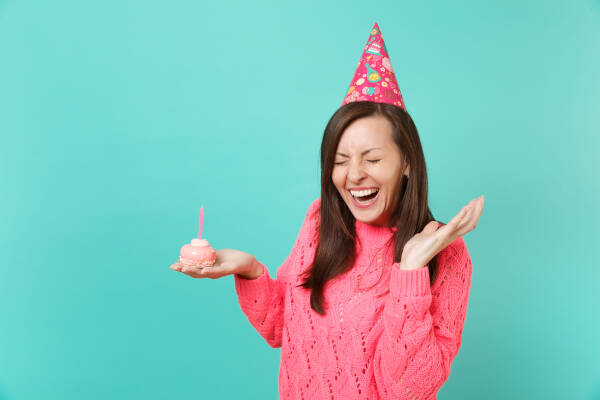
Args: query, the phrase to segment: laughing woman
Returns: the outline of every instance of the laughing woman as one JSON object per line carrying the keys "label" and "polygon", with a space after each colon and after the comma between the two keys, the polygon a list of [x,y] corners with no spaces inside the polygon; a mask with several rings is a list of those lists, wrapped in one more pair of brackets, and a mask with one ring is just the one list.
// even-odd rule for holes
{"label": "laughing woman", "polygon": [[472,271],[472,265],[463,237],[475,228],[483,209],[483,196],[472,200],[446,224],[436,222],[429,208],[426,164],[417,129],[404,106],[379,29],[376,23],[344,101],[328,122],[321,145],[321,196],[311,203],[293,248],[272,279],[266,266],[249,254],[233,249],[219,249],[214,267],[192,268],[174,264],[171,268],[196,278],[218,278],[233,274],[240,306],[251,324],[270,346],[282,348],[279,376],[280,399],[433,399],[450,374],[451,364],[459,350],[466,315]]}

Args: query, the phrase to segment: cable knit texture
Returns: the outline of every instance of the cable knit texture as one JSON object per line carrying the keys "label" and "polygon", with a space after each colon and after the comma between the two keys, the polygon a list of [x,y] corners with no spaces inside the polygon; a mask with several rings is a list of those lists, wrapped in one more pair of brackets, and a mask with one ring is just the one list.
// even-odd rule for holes
{"label": "cable knit texture", "polygon": [[393,235],[395,228],[379,227],[355,221],[358,242],[356,247],[357,261],[350,271],[329,281],[325,287],[326,315],[317,314],[310,306],[310,291],[296,286],[301,283],[300,273],[309,267],[314,258],[318,236],[320,198],[311,203],[291,253],[277,271],[276,279],[272,279],[265,265],[259,278],[251,280],[234,275],[235,288],[241,308],[251,324],[270,346],[282,349],[279,376],[279,395],[281,399],[305,400],[340,399],[436,399],[436,394],[449,375],[452,362],[459,350],[466,314],[472,270],[471,261],[462,236],[438,253],[438,277],[430,288],[428,266],[413,270],[399,270],[399,263],[393,263],[393,241],[385,247],[385,242]]}

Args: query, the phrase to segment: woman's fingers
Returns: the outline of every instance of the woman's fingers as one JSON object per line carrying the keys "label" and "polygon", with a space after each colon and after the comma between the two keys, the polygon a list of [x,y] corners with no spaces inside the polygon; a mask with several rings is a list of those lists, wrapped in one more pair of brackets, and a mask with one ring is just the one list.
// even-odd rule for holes
{"label": "woman's fingers", "polygon": [[472,199],[472,201],[470,201],[466,207],[466,210],[464,215],[458,225],[458,229],[460,233],[460,235],[462,235],[468,231],[467,227],[468,227],[472,217],[474,204]]}
{"label": "woman's fingers", "polygon": [[184,274],[197,278],[202,277],[202,268],[200,267],[195,267],[187,266],[183,265],[178,262],[177,262],[168,267],[172,270],[184,273]]}
{"label": "woman's fingers", "polygon": [[469,205],[465,206],[449,221],[447,225],[453,228],[457,226],[463,219],[467,211],[468,207],[468,206]]}
{"label": "woman's fingers", "polygon": [[194,278],[204,278],[217,279],[229,274],[227,266],[215,263],[213,266],[207,267],[202,267],[184,266],[180,264],[174,264],[169,267],[173,270],[176,270]]}
{"label": "woman's fingers", "polygon": [[475,226],[477,223],[482,213],[484,205],[484,197],[482,196],[480,200],[477,204],[478,210],[477,208],[476,219]]}
{"label": "woman's fingers", "polygon": [[473,199],[459,211],[456,216],[451,219],[447,225],[451,229],[453,230],[456,237],[462,236],[475,228],[483,209],[483,197]]}
{"label": "woman's fingers", "polygon": [[179,271],[181,271],[181,265],[177,263],[172,264],[169,268],[172,270]]}
{"label": "woman's fingers", "polygon": [[473,230],[476,226],[483,209],[483,197],[479,197],[470,201],[468,205],[467,204],[468,209],[463,219],[459,225],[459,233],[461,236]]}
{"label": "woman's fingers", "polygon": [[189,267],[185,266],[179,271],[191,277],[196,278],[200,278],[202,275],[202,268],[200,267]]}
{"label": "woman's fingers", "polygon": [[469,225],[470,229],[468,230],[472,230],[475,229],[483,210],[483,206],[484,200],[483,196],[479,198],[478,198],[472,207],[473,207],[472,214],[470,218]]}

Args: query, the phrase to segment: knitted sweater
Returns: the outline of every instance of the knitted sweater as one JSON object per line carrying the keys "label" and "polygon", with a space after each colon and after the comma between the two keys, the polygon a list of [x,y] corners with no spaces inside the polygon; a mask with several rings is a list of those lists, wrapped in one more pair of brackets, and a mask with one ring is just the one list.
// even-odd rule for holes
{"label": "knitted sweater", "polygon": [[448,378],[452,362],[459,350],[466,314],[472,269],[471,261],[462,236],[438,253],[438,278],[430,288],[428,266],[413,270],[399,270],[399,263],[393,263],[393,243],[384,246],[396,229],[371,225],[355,220],[357,238],[356,263],[348,272],[329,281],[325,287],[326,316],[316,313],[310,306],[310,291],[296,286],[301,283],[300,273],[311,265],[318,242],[320,197],[311,204],[291,253],[277,271],[276,279],[272,279],[267,268],[263,264],[263,273],[258,279],[246,279],[234,274],[235,288],[241,308],[251,324],[271,347],[281,347],[279,379],[279,396],[286,400],[357,399],[436,399],[436,393]]}

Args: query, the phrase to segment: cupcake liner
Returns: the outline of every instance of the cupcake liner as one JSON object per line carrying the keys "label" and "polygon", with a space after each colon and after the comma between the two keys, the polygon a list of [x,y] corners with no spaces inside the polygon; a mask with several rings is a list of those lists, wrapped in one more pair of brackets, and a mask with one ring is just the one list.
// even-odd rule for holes
{"label": "cupcake liner", "polygon": [[200,267],[202,268],[207,267],[211,267],[213,266],[215,261],[206,261],[199,263],[189,263],[183,262],[182,263],[181,258],[177,258],[175,262],[177,264],[188,267]]}

